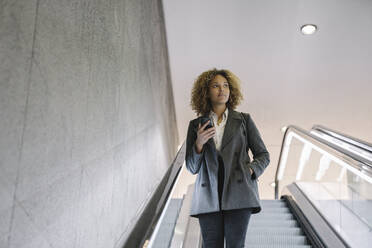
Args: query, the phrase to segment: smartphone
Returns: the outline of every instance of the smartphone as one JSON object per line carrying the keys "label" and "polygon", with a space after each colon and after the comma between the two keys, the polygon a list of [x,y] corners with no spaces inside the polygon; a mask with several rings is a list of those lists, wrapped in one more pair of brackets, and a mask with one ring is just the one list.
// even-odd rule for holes
{"label": "smartphone", "polygon": [[201,126],[205,124],[209,119],[210,121],[210,122],[206,127],[204,130],[209,128],[213,127],[213,122],[211,118],[207,117],[201,117],[200,122]]}

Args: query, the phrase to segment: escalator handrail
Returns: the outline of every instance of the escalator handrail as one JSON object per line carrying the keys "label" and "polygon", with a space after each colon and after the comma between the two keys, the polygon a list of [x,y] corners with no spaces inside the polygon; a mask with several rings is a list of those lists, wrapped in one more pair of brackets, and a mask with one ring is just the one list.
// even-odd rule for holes
{"label": "escalator handrail", "polygon": [[344,148],[344,152],[352,157],[353,157],[359,161],[363,162],[366,166],[370,166],[372,169],[372,150],[372,146],[369,147],[368,143],[355,138],[350,136],[346,136],[340,133],[334,133],[337,131],[329,131],[326,127],[314,126],[310,131],[310,133],[314,134],[323,138],[328,141],[329,141],[339,147]]}
{"label": "escalator handrail", "polygon": [[372,144],[363,140],[345,134],[338,131],[333,130],[327,127],[320,125],[315,125],[312,127],[312,131],[313,130],[319,131],[335,138],[342,141],[357,147],[364,150],[372,153]]}
{"label": "escalator handrail", "polygon": [[133,229],[129,234],[127,239],[124,244],[123,248],[140,247],[147,247],[148,242],[152,234],[153,233],[170,195],[180,174],[181,169],[185,160],[185,154],[186,146],[184,141],[182,145],[179,149],[171,165],[168,169],[148,203],[143,211],[140,215]]}
{"label": "escalator handrail", "polygon": [[283,157],[283,151],[286,144],[288,140],[288,135],[292,132],[309,141],[313,143],[317,146],[324,150],[328,153],[336,157],[357,170],[369,177],[372,178],[372,167],[363,159],[354,154],[352,154],[346,150],[315,135],[310,133],[310,132],[294,125],[289,125],[286,129],[284,134],[280,153],[279,157],[278,164],[275,176],[275,199],[278,199],[279,195],[279,181],[278,176],[282,166],[283,166],[281,162]]}

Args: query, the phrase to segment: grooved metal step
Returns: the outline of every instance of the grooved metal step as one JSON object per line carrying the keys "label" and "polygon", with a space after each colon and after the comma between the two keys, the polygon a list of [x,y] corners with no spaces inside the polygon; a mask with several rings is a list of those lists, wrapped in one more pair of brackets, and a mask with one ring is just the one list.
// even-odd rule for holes
{"label": "grooved metal step", "polygon": [[[290,213],[274,213],[270,212],[268,213],[261,213],[259,217],[260,220],[268,219],[273,220],[273,219],[280,220],[293,220],[294,218],[294,216]],[[253,219],[256,219],[255,216],[250,217]]]}
{"label": "grooved metal step", "polygon": [[250,245],[249,248],[311,248],[311,246],[309,245]]}
{"label": "grooved metal step", "polygon": [[303,235],[303,231],[298,227],[281,228],[269,227],[255,227],[249,226],[248,228],[247,235],[252,233],[256,233],[259,235],[271,235],[275,234],[284,235]]}
{"label": "grooved metal step", "polygon": [[259,245],[266,244],[271,244],[275,245],[279,244],[286,245],[306,245],[307,241],[305,236],[295,235],[251,235],[247,234],[246,240],[245,244],[261,244]]}
{"label": "grooved metal step", "polygon": [[261,202],[261,206],[264,207],[286,207],[286,202],[281,200],[262,200]]}
{"label": "grooved metal step", "polygon": [[281,200],[263,200],[261,203],[262,210],[260,213],[252,215],[248,226],[245,243],[246,246],[252,248],[310,248],[311,246],[308,242],[306,237],[300,227],[297,221],[288,208],[285,201]]}
{"label": "grooved metal step", "polygon": [[268,220],[254,219],[252,218],[249,223],[249,225],[255,226],[266,227],[281,227],[279,228],[286,227],[299,227],[299,225],[296,220]]}
{"label": "grooved metal step", "polygon": [[261,212],[264,213],[290,213],[289,209],[285,207],[266,207],[264,208],[263,208]]}

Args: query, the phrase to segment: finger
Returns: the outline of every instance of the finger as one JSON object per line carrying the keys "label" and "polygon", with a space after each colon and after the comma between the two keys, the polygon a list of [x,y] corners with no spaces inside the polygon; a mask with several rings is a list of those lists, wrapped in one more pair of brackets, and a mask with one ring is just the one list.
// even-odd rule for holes
{"label": "finger", "polygon": [[215,136],[216,134],[216,132],[211,132],[210,135]]}
{"label": "finger", "polygon": [[212,132],[203,132],[201,135],[200,133],[201,137],[206,137],[210,135],[211,134],[215,134]]}
{"label": "finger", "polygon": [[216,132],[216,130],[212,128],[210,128],[205,130],[204,129],[203,134],[208,134],[214,132]]}
{"label": "finger", "polygon": [[212,138],[213,138],[214,134],[210,135],[209,134],[206,138],[206,140],[208,140]]}
{"label": "finger", "polygon": [[[199,121],[198,127],[198,131],[201,131],[203,127]],[[203,123],[203,125],[204,125],[204,124]]]}
{"label": "finger", "polygon": [[216,131],[216,129],[213,125],[211,128],[204,129],[207,131],[212,131],[210,130]]}
{"label": "finger", "polygon": [[211,134],[207,134],[205,137],[208,139],[216,135],[214,134],[216,133],[209,133]]}
{"label": "finger", "polygon": [[198,127],[197,133],[200,134],[201,130],[201,124],[199,122]]}

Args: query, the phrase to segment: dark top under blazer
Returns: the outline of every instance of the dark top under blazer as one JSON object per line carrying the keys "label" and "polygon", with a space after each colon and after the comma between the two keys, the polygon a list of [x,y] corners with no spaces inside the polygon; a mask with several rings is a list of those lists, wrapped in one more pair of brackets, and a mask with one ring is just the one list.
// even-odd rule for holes
{"label": "dark top under blazer", "polygon": [[[229,112],[224,132],[220,151],[217,151],[212,137],[204,145],[200,154],[196,153],[195,143],[200,116],[190,121],[187,134],[186,145],[186,168],[193,174],[198,174],[196,180],[191,205],[190,216],[196,217],[198,214],[214,212],[221,210],[227,210],[245,208],[251,208],[253,213],[257,213],[261,211],[259,195],[258,193],[257,180],[268,165],[270,161],[270,157],[258,130],[250,115],[251,114],[238,112],[229,109]],[[218,153],[221,155],[224,163],[225,173],[224,185],[221,202],[221,206],[219,206],[218,191]],[[252,162],[248,154],[248,149],[251,149],[253,156]],[[253,175],[248,169],[252,167]]]}

